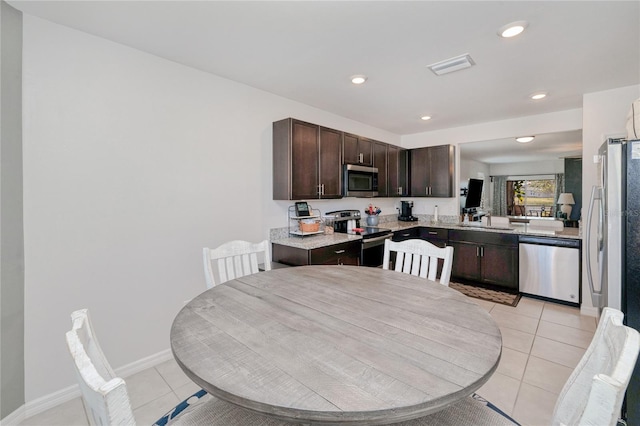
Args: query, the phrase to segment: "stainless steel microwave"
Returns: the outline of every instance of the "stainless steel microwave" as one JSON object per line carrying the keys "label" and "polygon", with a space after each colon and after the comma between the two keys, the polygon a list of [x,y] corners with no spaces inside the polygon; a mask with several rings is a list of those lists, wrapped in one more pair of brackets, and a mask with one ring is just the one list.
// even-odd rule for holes
{"label": "stainless steel microwave", "polygon": [[348,197],[372,197],[378,195],[378,168],[351,164],[345,164],[343,167],[344,172],[343,177],[343,196]]}

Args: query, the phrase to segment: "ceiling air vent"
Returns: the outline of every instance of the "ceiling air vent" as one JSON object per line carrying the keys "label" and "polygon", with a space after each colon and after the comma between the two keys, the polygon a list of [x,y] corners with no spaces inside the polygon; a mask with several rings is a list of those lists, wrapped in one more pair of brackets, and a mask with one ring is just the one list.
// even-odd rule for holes
{"label": "ceiling air vent", "polygon": [[429,69],[437,75],[441,75],[468,68],[475,64],[469,54],[464,54],[459,56],[435,63],[428,66]]}

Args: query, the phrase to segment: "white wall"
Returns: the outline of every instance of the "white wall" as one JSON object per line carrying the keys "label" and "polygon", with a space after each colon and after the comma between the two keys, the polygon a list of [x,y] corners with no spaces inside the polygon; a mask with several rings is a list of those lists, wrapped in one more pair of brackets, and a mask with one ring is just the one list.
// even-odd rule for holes
{"label": "white wall", "polygon": [[0,265],[0,419],[5,419],[24,404],[24,251],[23,222],[23,182],[22,133],[22,13],[0,0],[0,93],[0,183]]}
{"label": "white wall", "polygon": [[490,168],[490,174],[494,176],[506,175],[509,176],[517,176],[534,175],[549,174],[564,173],[564,159],[559,159],[555,160],[514,163],[493,164]]}
{"label": "white wall", "polygon": [[[69,312],[82,307],[89,307],[105,353],[116,368],[169,348],[170,323],[185,301],[204,289],[200,249],[238,238],[256,241],[265,238],[268,228],[286,226],[287,201],[271,201],[271,122],[290,116],[409,148],[414,147],[495,139],[523,133],[545,133],[582,128],[582,110],[576,110],[405,136],[399,136],[73,30],[24,15],[24,140],[25,300],[25,341],[26,401],[30,401],[75,383],[63,336],[70,326]],[[414,213],[432,213],[434,204],[441,204],[440,214],[457,214],[457,199],[418,199]],[[368,200],[313,201],[313,206],[325,211],[341,208],[365,208]],[[375,200],[385,214],[395,213],[396,199]]]}
{"label": "white wall", "polygon": [[[588,205],[592,187],[597,184],[597,172],[596,165],[592,160],[594,155],[597,155],[600,145],[609,137],[626,136],[625,128],[627,115],[634,100],[640,98],[640,85],[634,85],[611,90],[587,94],[583,98],[583,147],[582,190],[584,199],[583,204],[583,218],[586,218]],[[593,311],[589,287],[587,279],[587,272],[586,251],[583,244],[583,275],[582,296],[583,302],[582,309],[586,312]],[[591,251],[596,253],[595,244]]]}
{"label": "white wall", "polygon": [[[456,164],[460,164],[459,144],[469,142],[475,142],[512,137],[522,134],[539,134],[582,129],[582,109],[571,110],[525,117],[514,119],[491,122],[402,136],[402,147],[411,148],[449,144],[456,145]],[[416,213],[431,213],[434,205],[438,203],[440,215],[459,215],[459,196],[453,199],[414,199]],[[457,168],[455,188],[459,187],[460,179],[460,170]]]}
{"label": "white wall", "polygon": [[[24,205],[25,227],[25,357],[27,402],[76,383],[63,335],[70,327],[69,314],[76,309],[89,307],[106,356],[116,368],[169,348],[170,324],[183,303],[205,289],[200,250],[233,239],[264,240],[268,228],[286,226],[287,203],[271,201],[271,123],[290,116],[398,145],[401,139],[395,135],[92,36],[25,15],[24,20]],[[353,207],[364,209],[367,201],[353,199],[320,203],[322,209]],[[395,201],[381,201],[388,214]]]}

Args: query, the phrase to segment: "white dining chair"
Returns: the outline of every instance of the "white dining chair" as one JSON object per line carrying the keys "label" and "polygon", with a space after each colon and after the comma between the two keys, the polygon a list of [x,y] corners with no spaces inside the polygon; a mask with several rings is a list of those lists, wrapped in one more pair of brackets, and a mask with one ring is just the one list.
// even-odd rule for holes
{"label": "white dining chair", "polygon": [[[623,312],[610,308],[605,308],[594,336],[585,353],[565,384],[557,400],[551,422],[551,426],[570,425],[584,425],[615,426],[621,413],[622,402],[640,350],[640,334],[634,329],[623,325]],[[429,416],[399,424],[403,426],[451,426],[465,424],[498,424],[513,425],[518,423],[490,403],[477,396],[473,396]]]}
{"label": "white dining chair", "polygon": [[[103,354],[92,327],[87,308],[72,313],[72,329],[66,333],[66,341],[73,360],[85,410],[90,424],[103,426],[112,425],[136,425],[135,420],[125,381],[116,375]],[[276,419],[254,413],[213,397],[204,390],[200,390],[170,410],[153,425],[160,426],[201,425],[229,426],[233,425],[286,426],[290,424]]]}
{"label": "white dining chair", "polygon": [[552,425],[616,425],[621,411],[622,402],[640,351],[640,335],[637,330],[623,325],[624,313],[612,308],[605,308],[602,313],[597,330],[587,350],[565,384],[557,400],[552,420]]}
{"label": "white dining chair", "polygon": [[[259,272],[258,261],[258,255],[262,256],[265,271],[271,270],[271,259],[268,240],[257,243],[236,240],[223,244],[215,249],[203,248],[203,254],[204,268],[207,288],[211,288],[218,284],[237,278]],[[212,262],[215,261],[218,279],[215,278]]]}
{"label": "white dining chair", "polygon": [[454,248],[449,246],[442,248],[436,246],[426,241],[417,239],[412,239],[399,242],[389,240],[385,240],[383,263],[383,269],[388,270],[390,265],[391,252],[395,252],[396,256],[394,264],[394,270],[435,281],[437,277],[438,263],[439,258],[444,260],[439,282],[444,285],[448,286],[450,280],[453,258]]}

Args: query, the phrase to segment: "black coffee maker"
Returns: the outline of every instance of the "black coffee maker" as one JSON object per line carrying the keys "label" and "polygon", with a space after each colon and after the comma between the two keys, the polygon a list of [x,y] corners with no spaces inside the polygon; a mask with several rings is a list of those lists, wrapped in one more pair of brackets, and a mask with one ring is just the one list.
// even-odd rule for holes
{"label": "black coffee maker", "polygon": [[419,218],[413,216],[412,214],[413,202],[411,201],[401,201],[400,215],[398,216],[398,220],[401,221],[406,221],[408,222],[413,221],[417,221],[418,219]]}

